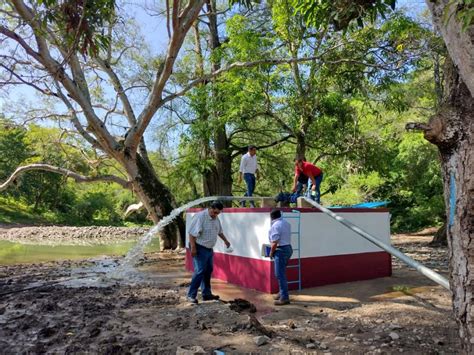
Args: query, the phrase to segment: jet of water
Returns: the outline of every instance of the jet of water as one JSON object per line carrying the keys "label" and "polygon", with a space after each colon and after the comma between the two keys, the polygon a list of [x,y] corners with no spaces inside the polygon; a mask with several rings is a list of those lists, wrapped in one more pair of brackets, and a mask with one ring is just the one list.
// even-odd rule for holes
{"label": "jet of water", "polygon": [[162,230],[165,226],[169,224],[179,215],[183,212],[192,207],[207,202],[216,200],[225,201],[235,200],[240,198],[228,196],[212,196],[208,197],[204,197],[190,202],[175,209],[147,232],[127,254],[119,266],[112,271],[109,276],[117,279],[121,279],[127,276],[130,277],[135,273],[133,268],[144,255],[144,249],[151,241],[154,236]]}

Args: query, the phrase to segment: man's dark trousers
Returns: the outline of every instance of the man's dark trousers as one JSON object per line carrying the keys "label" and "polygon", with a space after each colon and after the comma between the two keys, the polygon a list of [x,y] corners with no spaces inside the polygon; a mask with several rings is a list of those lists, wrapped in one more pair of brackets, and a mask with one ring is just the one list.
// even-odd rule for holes
{"label": "man's dark trousers", "polygon": [[200,245],[196,243],[197,255],[193,257],[193,261],[194,271],[188,293],[188,297],[196,299],[199,287],[201,287],[201,292],[203,297],[210,296],[212,295],[211,286],[211,275],[213,271],[213,250]]}
{"label": "man's dark trousers", "polygon": [[[248,173],[244,173],[244,178],[247,188],[247,192],[243,195],[248,197],[252,196],[255,189],[256,182],[256,178],[254,174]],[[254,201],[250,201],[250,205],[251,207],[255,207],[255,205]],[[242,204],[241,202],[242,207],[245,207],[246,201],[242,201]]]}

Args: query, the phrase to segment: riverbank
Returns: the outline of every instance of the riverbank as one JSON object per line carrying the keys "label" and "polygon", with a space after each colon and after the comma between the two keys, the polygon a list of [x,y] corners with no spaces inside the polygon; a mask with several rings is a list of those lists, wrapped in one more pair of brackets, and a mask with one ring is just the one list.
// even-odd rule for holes
{"label": "riverbank", "polygon": [[[188,304],[184,299],[191,274],[184,271],[183,254],[171,252],[148,253],[139,268],[143,282],[132,284],[120,283],[69,288],[63,282],[78,276],[77,268],[91,269],[93,265],[105,265],[98,274],[119,263],[117,258],[82,261],[67,261],[5,266],[0,267],[0,346],[4,353],[55,353],[86,352],[110,354],[136,353],[151,354],[174,354],[179,350],[199,347],[209,353],[216,349],[228,352],[326,352],[389,353],[398,352],[421,353],[459,353],[460,347],[451,310],[451,297],[449,292],[405,266],[393,261],[393,277],[306,289],[291,294],[292,305],[279,308],[274,306],[270,295],[240,288],[215,280],[213,284],[214,292],[221,295],[222,301],[202,302],[197,306]],[[428,246],[431,235],[399,235],[392,238],[392,244],[420,261],[429,261],[431,266],[446,275],[447,265],[446,249],[434,249]],[[238,298],[245,299],[256,306],[256,314],[230,303]]]}
{"label": "riverbank", "polygon": [[22,226],[0,225],[0,240],[24,244],[47,245],[55,246],[56,245],[100,245],[125,242],[135,240],[146,233],[150,229],[145,227],[121,227],[99,226],[78,227],[60,226]]}

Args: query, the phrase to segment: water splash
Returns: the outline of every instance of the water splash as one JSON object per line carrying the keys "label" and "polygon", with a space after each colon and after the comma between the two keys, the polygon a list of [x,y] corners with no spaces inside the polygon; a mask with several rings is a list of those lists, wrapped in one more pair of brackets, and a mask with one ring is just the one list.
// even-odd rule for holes
{"label": "water splash", "polygon": [[152,238],[166,226],[172,222],[175,218],[188,209],[192,207],[206,202],[218,200],[223,201],[229,201],[239,199],[240,201],[241,198],[226,196],[211,196],[209,197],[205,197],[192,201],[173,210],[169,215],[165,217],[157,224],[148,231],[127,254],[119,266],[105,276],[115,279],[133,278],[137,276],[137,274],[134,267],[144,255],[144,248],[151,242]]}

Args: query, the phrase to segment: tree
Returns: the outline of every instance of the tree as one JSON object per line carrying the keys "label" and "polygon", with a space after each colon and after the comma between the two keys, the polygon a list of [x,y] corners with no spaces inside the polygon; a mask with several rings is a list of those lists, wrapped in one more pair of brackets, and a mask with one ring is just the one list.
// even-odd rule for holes
{"label": "tree", "polygon": [[0,159],[0,181],[5,179],[14,171],[16,167],[29,157],[32,153],[28,146],[25,136],[26,136],[26,130],[20,127],[16,127],[14,123],[9,120],[3,119],[0,118],[0,152],[2,152]]}
{"label": "tree", "polygon": [[[474,352],[474,302],[473,298],[474,276],[471,271],[474,266],[474,256],[472,244],[474,225],[474,72],[474,23],[472,19],[473,5],[460,6],[465,2],[443,0],[434,2],[426,1],[433,17],[433,21],[443,37],[452,61],[448,61],[446,72],[445,97],[436,115],[431,118],[428,126],[423,127],[425,138],[438,147],[441,157],[447,220],[447,232],[450,255],[450,283],[453,294],[453,308],[460,330],[460,334],[464,350],[468,353]],[[471,20],[463,24],[462,13],[471,12]]]}
{"label": "tree", "polygon": [[[167,52],[157,67],[147,100],[139,114],[133,106],[131,97],[144,87],[120,77],[116,69],[125,52],[132,50],[133,45],[120,47],[114,44],[114,29],[120,24],[113,0],[95,0],[82,3],[71,0],[42,0],[34,1],[12,0],[0,5],[0,11],[5,20],[0,25],[1,59],[5,85],[26,85],[43,95],[56,100],[55,105],[61,103],[68,111],[70,125],[92,146],[101,150],[111,158],[117,161],[126,173],[128,180],[127,184],[141,200],[155,223],[163,216],[169,214],[176,205],[173,197],[169,190],[158,178],[149,160],[143,138],[143,134],[160,107],[178,95],[174,93],[166,95],[165,87],[172,73],[174,63],[188,31],[201,10],[205,0],[186,1],[174,0],[172,6],[168,7],[170,23],[169,44]],[[106,77],[115,95],[114,100],[106,104],[94,99],[91,90],[98,81],[104,85],[102,76]],[[115,136],[108,119],[110,115],[119,115],[125,119],[126,131],[121,137]],[[162,241],[162,248],[176,247],[177,229],[169,226]],[[181,235],[180,242],[184,237],[184,222],[180,217],[177,221]]]}
{"label": "tree", "polygon": [[[181,139],[179,166],[188,177],[198,170],[202,177],[202,190],[204,195],[232,195],[234,187],[231,171],[235,170],[234,163],[240,155],[247,151],[247,145],[257,143],[259,151],[280,144],[289,138],[288,134],[281,135],[274,132],[270,117],[265,117],[265,88],[267,84],[267,68],[272,65],[257,65],[256,61],[268,58],[266,50],[271,48],[272,43],[252,29],[256,27],[267,29],[271,23],[267,13],[258,15],[251,12],[246,14],[252,27],[250,31],[245,30],[246,22],[241,14],[237,13],[228,18],[225,11],[216,11],[216,1],[208,1],[206,5],[207,13],[194,26],[193,50],[183,58],[178,67],[183,75],[201,77],[207,72],[217,72],[234,63],[254,63],[251,67],[222,72],[219,76],[200,84],[187,94],[183,105],[174,105],[173,111],[182,123],[187,127]],[[218,30],[218,26],[225,23],[226,38]],[[216,16],[222,13],[221,17]]]}
{"label": "tree", "polygon": [[[453,309],[457,321],[464,350],[468,353],[474,352],[474,308],[473,295],[474,276],[471,271],[474,266],[474,256],[472,244],[472,234],[474,222],[474,142],[473,138],[474,128],[474,34],[473,17],[474,9],[471,2],[442,0],[440,1],[426,1],[433,17],[433,22],[440,32],[447,47],[451,61],[447,61],[445,72],[445,95],[437,113],[430,120],[428,124],[410,124],[408,128],[417,128],[423,130],[426,139],[437,146],[440,154],[446,208],[448,241],[450,253],[450,281],[453,294]],[[352,6],[344,7],[337,6],[347,4],[346,0],[314,2],[307,0],[294,0],[295,4],[299,10],[304,12],[309,20],[322,13],[328,16],[328,24],[339,17],[339,11],[350,20],[343,23],[346,29],[354,19],[361,23],[364,11],[370,8],[376,13],[383,12],[388,2],[381,0],[370,0],[354,2],[361,11],[347,11]]]}

